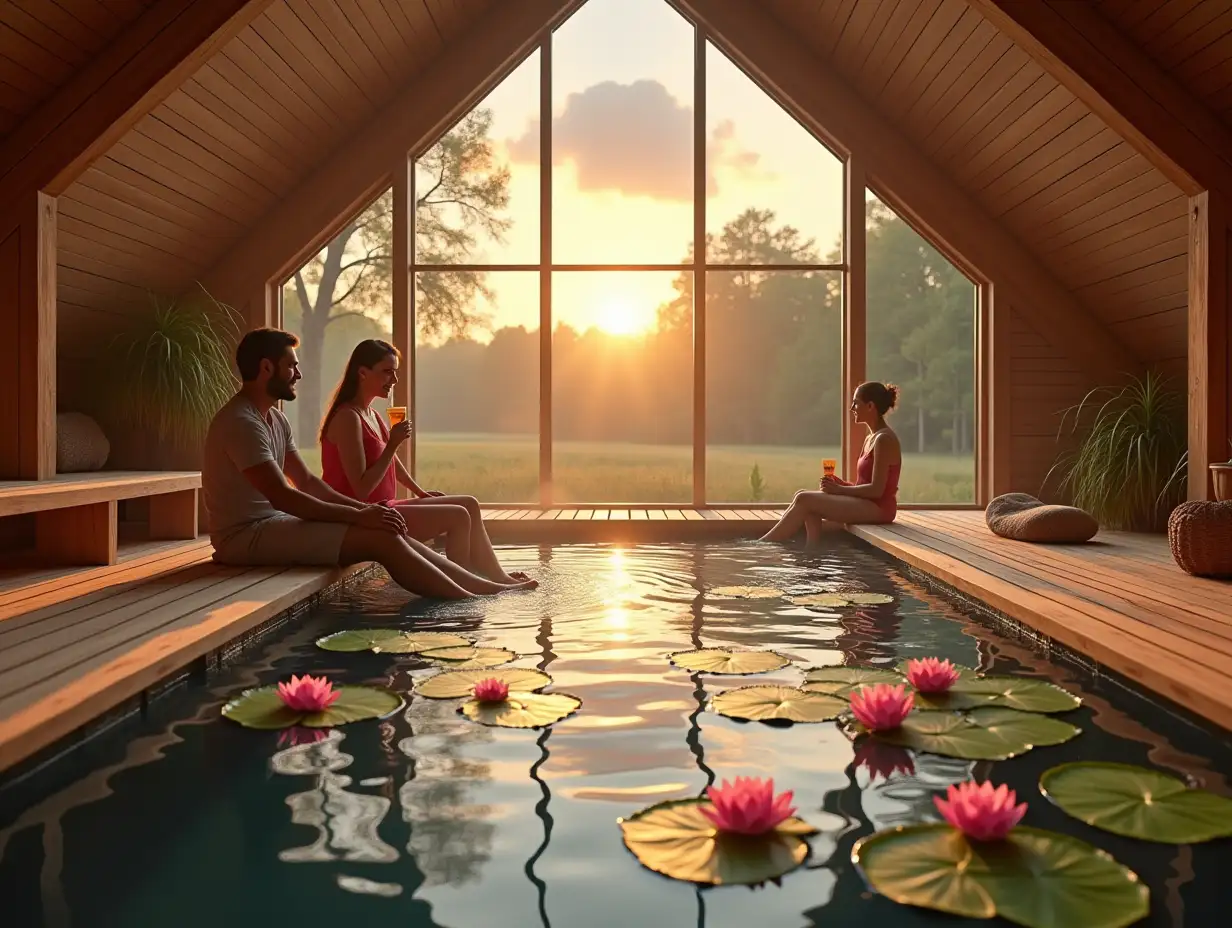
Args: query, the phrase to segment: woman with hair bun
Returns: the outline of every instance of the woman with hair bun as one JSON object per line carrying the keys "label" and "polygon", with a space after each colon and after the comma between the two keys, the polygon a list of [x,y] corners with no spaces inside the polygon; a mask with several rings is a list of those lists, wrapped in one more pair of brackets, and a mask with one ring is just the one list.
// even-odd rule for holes
{"label": "woman with hair bun", "polygon": [[899,393],[897,386],[865,381],[856,388],[849,409],[855,423],[865,425],[868,431],[857,464],[856,482],[852,484],[832,475],[825,476],[818,491],[803,490],[796,493],[792,504],[773,528],[761,538],[765,541],[783,541],[792,538],[804,527],[809,541],[815,540],[822,530],[844,524],[881,524],[893,522],[897,511],[896,495],[901,471],[901,449],[897,434],[885,423],[885,417],[896,405]]}

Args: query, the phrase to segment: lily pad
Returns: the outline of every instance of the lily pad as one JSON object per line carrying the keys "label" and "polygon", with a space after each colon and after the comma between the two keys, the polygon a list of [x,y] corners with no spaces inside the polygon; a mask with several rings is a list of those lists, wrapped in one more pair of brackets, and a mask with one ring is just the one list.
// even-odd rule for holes
{"label": "lily pad", "polygon": [[823,722],[836,718],[849,708],[846,701],[836,697],[787,686],[750,686],[725,691],[715,696],[712,705],[715,711],[728,717],[758,721],[782,720],[805,723]]}
{"label": "lily pad", "polygon": [[850,601],[844,593],[818,593],[814,594],[800,595],[788,597],[788,601],[794,605],[811,608],[842,608],[850,605]]}
{"label": "lily pad", "polygon": [[782,591],[775,588],[754,586],[726,586],[709,590],[710,594],[714,596],[730,598],[757,599],[767,599],[778,598],[783,595]]}
{"label": "lily pad", "polygon": [[561,720],[576,711],[582,705],[581,700],[574,696],[562,693],[546,693],[510,692],[503,702],[480,702],[472,698],[461,704],[459,711],[474,721],[490,726],[513,728],[540,728]]}
{"label": "lily pad", "polygon": [[759,836],[722,835],[700,810],[711,805],[707,799],[668,800],[651,806],[619,822],[625,844],[643,866],[671,878],[693,883],[715,885],[754,885],[777,878],[800,866],[808,857],[809,847],[804,837],[818,831],[799,818],[789,818],[767,834]]}
{"label": "lily pad", "polygon": [[528,693],[538,691],[552,682],[551,677],[540,671],[533,669],[512,668],[489,670],[480,669],[445,671],[430,676],[416,684],[414,692],[422,697],[438,699],[450,699],[470,696],[476,684],[486,679],[496,679],[507,685],[511,691]]}
{"label": "lily pad", "polygon": [[1058,925],[1079,925],[1085,928],[1123,928],[1148,915],[1149,891],[1133,873],[1104,852],[1070,836],[1027,827],[1014,828],[1003,842],[969,842],[960,831],[942,823],[901,827],[862,838],[853,848],[852,861],[872,888],[897,902],[973,918],[1001,917],[1026,928],[1051,928]]}
{"label": "lily pad", "polygon": [[894,598],[890,595],[870,592],[852,592],[843,594],[852,605],[876,605],[889,604],[894,602]]}
{"label": "lily pad", "polygon": [[688,671],[733,675],[764,673],[780,669],[790,664],[790,660],[774,651],[739,650],[724,648],[706,648],[702,649],[677,652],[669,655],[669,660],[674,664]]}
{"label": "lily pad", "polygon": [[1026,753],[1036,746],[1048,746],[1064,743],[1080,733],[1080,729],[1066,722],[1043,715],[993,707],[976,709],[964,714],[936,711],[913,711],[904,720],[900,728],[876,733],[876,737],[916,751],[969,760],[1005,760]]}
{"label": "lily pad", "polygon": [[376,652],[399,653],[413,653],[436,648],[465,646],[473,644],[474,640],[458,634],[437,632],[409,632],[401,630],[376,628],[346,630],[322,637],[316,641],[316,645],[325,650],[340,652],[356,652],[370,650]]}
{"label": "lily pad", "polygon": [[486,668],[500,666],[518,658],[517,652],[503,648],[459,646],[433,649],[417,652],[424,658],[458,669]]}
{"label": "lily pad", "polygon": [[1109,762],[1074,762],[1050,768],[1040,778],[1040,791],[1068,814],[1090,825],[1123,836],[1170,844],[1192,844],[1232,835],[1232,801],[1205,790],[1191,788],[1178,778],[1148,768]]}
{"label": "lily pad", "polygon": [[935,694],[917,694],[916,705],[921,708],[960,709],[988,706],[1008,708],[1026,712],[1053,713],[1069,711],[1081,706],[1081,700],[1067,691],[1047,681],[1009,676],[964,676],[957,681],[947,693]]}
{"label": "lily pad", "polygon": [[222,708],[222,715],[246,727],[258,729],[282,729],[298,726],[314,728],[332,727],[350,722],[388,716],[403,705],[403,700],[395,693],[382,687],[342,685],[335,688],[340,696],[329,708],[321,712],[305,712],[291,709],[283,703],[276,685],[247,690]]}
{"label": "lily pad", "polygon": [[825,693],[846,698],[855,689],[861,686],[883,683],[888,683],[896,685],[904,682],[903,676],[894,670],[871,667],[845,666],[833,666],[816,668],[809,670],[802,688],[810,692]]}

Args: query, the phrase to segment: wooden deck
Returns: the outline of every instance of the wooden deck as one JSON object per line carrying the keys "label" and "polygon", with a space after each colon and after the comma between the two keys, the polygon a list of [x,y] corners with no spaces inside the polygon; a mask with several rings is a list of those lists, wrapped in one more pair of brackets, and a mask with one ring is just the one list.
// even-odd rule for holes
{"label": "wooden deck", "polygon": [[644,542],[753,537],[762,534],[780,518],[783,510],[771,508],[690,508],[616,506],[612,507],[571,507],[544,509],[532,508],[486,508],[484,514],[492,540],[497,543],[574,542]]}
{"label": "wooden deck", "polygon": [[1219,725],[1232,729],[1232,583],[1188,576],[1174,564],[1165,537],[1101,532],[1091,544],[1046,546],[1007,541],[989,533],[981,512],[902,512],[893,526],[851,526],[850,532],[1059,643],[1085,655]]}

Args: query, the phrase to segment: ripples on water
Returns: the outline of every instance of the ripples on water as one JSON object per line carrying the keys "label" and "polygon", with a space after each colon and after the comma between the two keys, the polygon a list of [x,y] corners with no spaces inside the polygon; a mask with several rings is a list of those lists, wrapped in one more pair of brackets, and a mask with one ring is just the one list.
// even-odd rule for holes
{"label": "ripples on water", "polygon": [[[279,633],[215,680],[172,697],[158,710],[174,720],[106,740],[76,782],[21,809],[0,806],[0,922],[5,926],[250,926],[291,918],[310,925],[487,926],[670,926],[937,925],[946,921],[870,896],[849,863],[851,844],[872,830],[936,818],[931,796],[971,776],[1009,782],[1031,804],[1025,823],[1072,832],[1107,849],[1146,879],[1153,896],[1151,925],[1221,925],[1220,880],[1232,862],[1226,844],[1177,849],[1131,842],[1072,823],[1037,793],[1038,773],[1058,762],[1095,757],[1158,765],[1226,794],[1232,747],[1146,701],[994,633],[906,577],[894,563],[858,543],[841,541],[819,553],[756,544],[526,547],[502,552],[507,565],[541,578],[540,590],[454,604],[404,603],[397,587],[371,579]],[[966,762],[884,748],[857,755],[834,723],[780,727],[737,722],[704,710],[709,695],[737,685],[801,681],[800,666],[891,662],[928,654],[989,670],[1046,677],[1084,696],[1084,707],[1069,715],[1085,732],[1071,743],[998,764]],[[583,698],[581,712],[543,732],[478,727],[456,714],[456,701],[415,699],[396,717],[327,732],[266,733],[241,729],[217,717],[221,703],[245,687],[309,671],[408,691],[414,679],[434,671],[412,657],[322,652],[311,643],[324,632],[361,625],[458,630],[513,649],[554,677],[554,688]],[[801,815],[821,829],[805,867],[756,892],[739,886],[700,891],[645,871],[624,849],[615,820],[653,802],[696,795],[712,780],[739,774],[773,776],[780,789],[792,789]],[[796,666],[754,678],[690,675],[666,663],[669,651],[723,644],[773,648],[792,658]],[[894,604],[821,613],[775,600],[717,600],[704,591],[731,584],[773,586],[791,594],[851,587],[892,594]]]}

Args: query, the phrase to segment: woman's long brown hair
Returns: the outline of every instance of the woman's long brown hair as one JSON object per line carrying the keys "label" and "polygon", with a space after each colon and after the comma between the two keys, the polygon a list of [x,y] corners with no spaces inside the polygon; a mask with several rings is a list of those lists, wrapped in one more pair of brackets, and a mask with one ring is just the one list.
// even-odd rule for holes
{"label": "woman's long brown hair", "polygon": [[320,427],[319,441],[323,442],[328,427],[333,417],[341,405],[353,402],[357,396],[359,380],[358,376],[360,367],[373,368],[385,358],[391,355],[400,359],[400,353],[396,347],[385,341],[377,339],[366,339],[356,345],[347,363],[343,376],[335,390]]}

